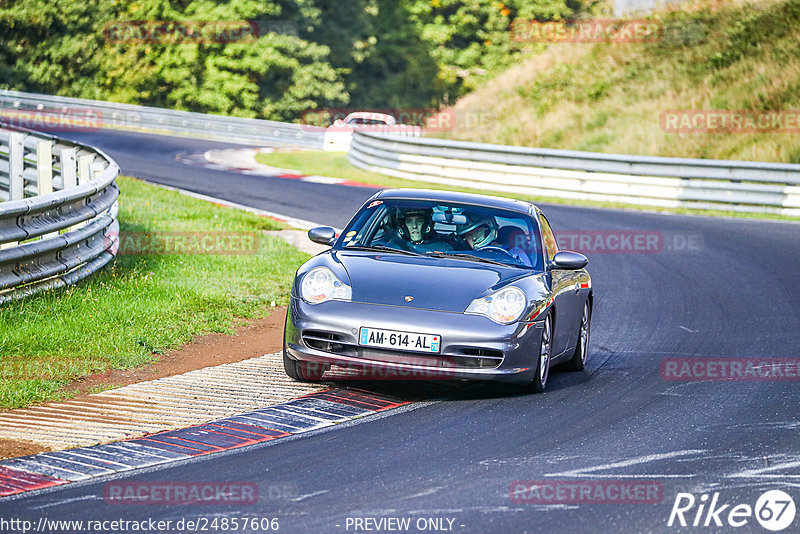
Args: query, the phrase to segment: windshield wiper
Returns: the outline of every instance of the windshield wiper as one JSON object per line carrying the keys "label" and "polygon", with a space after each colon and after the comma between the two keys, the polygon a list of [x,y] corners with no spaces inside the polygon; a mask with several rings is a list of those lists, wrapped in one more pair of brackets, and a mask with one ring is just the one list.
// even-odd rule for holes
{"label": "windshield wiper", "polygon": [[428,254],[435,257],[452,257],[462,259],[487,263],[504,266],[523,267],[523,266],[510,263],[506,263],[477,256],[472,254],[462,253],[453,253],[435,252]]}
{"label": "windshield wiper", "polygon": [[385,252],[396,253],[415,256],[424,256],[424,254],[419,253],[405,250],[382,246],[361,246],[358,245],[354,246],[345,247],[344,250],[358,250],[374,252]]}

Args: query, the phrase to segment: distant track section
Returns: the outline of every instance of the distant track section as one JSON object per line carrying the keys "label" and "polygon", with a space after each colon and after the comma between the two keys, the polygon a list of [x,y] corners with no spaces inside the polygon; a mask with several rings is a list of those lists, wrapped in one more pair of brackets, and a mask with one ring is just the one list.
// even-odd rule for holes
{"label": "distant track section", "polygon": [[40,130],[80,130],[84,131],[117,130],[219,140],[224,142],[275,146],[293,146],[322,149],[324,129],[314,126],[246,118],[232,117],[110,102],[54,96],[6,90],[0,90],[0,119],[11,125]]}

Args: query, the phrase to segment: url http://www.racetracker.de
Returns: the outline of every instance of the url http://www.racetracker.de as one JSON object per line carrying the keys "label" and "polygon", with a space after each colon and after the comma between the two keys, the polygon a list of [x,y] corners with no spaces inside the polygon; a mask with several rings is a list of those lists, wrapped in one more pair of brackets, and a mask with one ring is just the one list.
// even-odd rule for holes
{"label": "url http://www.racetracker.de", "polygon": [[116,532],[169,532],[173,533],[196,532],[274,532],[280,530],[280,520],[275,517],[221,517],[217,516],[205,517],[198,517],[167,520],[157,520],[150,518],[136,520],[124,519],[102,520],[65,520],[40,517],[36,521],[17,518],[0,518],[0,532],[9,532],[26,534],[32,532],[56,533],[61,532],[99,533]]}

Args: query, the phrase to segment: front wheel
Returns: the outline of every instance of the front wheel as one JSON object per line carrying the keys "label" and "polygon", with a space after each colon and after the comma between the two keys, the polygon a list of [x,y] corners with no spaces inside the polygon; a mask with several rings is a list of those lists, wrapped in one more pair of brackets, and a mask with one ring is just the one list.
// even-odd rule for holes
{"label": "front wheel", "polygon": [[541,343],[535,371],[535,375],[530,386],[531,390],[535,392],[544,392],[549,374],[552,348],[552,319],[549,313],[544,320]]}
{"label": "front wheel", "polygon": [[300,373],[298,362],[288,357],[287,351],[284,345],[283,354],[283,359],[284,369],[287,375],[291,378],[295,380],[301,380]]}
{"label": "front wheel", "polygon": [[301,361],[297,361],[290,359],[284,346],[283,359],[284,369],[287,375],[294,380],[303,381],[313,381],[311,382],[321,381],[324,373],[329,369],[328,365],[315,362]]}
{"label": "front wheel", "polygon": [[581,319],[575,351],[570,359],[565,366],[568,370],[575,371],[580,371],[584,369],[587,357],[590,328],[591,312],[588,300],[584,303],[583,313]]}

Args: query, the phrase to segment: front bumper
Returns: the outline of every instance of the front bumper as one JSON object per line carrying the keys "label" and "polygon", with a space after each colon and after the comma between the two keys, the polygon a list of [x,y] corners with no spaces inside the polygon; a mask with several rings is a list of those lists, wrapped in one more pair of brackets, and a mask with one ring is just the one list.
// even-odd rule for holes
{"label": "front bumper", "polygon": [[[445,380],[452,379],[489,380],[516,383],[529,383],[533,378],[542,335],[541,322],[500,325],[482,316],[417,309],[406,307],[336,301],[312,305],[292,296],[286,322],[285,341],[287,354],[291,359],[343,367],[349,372],[336,374],[342,377],[369,379]],[[442,336],[441,348],[438,354],[422,353],[363,347],[358,344],[359,331],[361,327],[435,334]]]}

